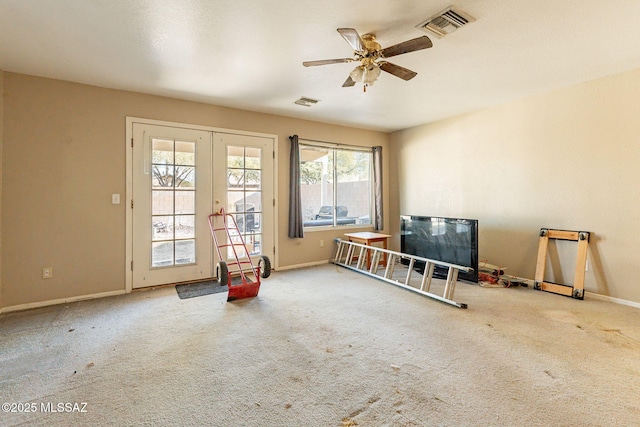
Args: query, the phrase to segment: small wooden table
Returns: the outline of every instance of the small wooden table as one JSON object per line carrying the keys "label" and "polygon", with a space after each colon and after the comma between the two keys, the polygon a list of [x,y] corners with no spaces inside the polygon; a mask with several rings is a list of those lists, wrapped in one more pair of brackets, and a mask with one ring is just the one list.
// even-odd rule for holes
{"label": "small wooden table", "polygon": [[[372,243],[381,242],[383,249],[387,249],[388,238],[392,236],[390,235],[372,232],[358,232],[354,233],[345,233],[349,241],[363,244],[368,246],[372,246]],[[367,250],[367,269],[371,269],[371,252]],[[387,260],[387,254],[383,252],[382,263],[385,267]]]}

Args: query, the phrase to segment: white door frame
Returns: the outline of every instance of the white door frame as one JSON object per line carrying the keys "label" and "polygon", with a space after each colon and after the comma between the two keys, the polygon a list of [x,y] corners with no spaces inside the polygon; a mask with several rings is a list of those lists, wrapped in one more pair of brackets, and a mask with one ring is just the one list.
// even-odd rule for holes
{"label": "white door frame", "polygon": [[[133,181],[132,177],[133,159],[133,152],[132,148],[133,136],[133,124],[137,123],[207,131],[215,133],[224,133],[269,138],[273,139],[274,160],[273,187],[274,200],[278,200],[278,136],[274,134],[261,133],[198,125],[141,118],[127,116],[126,119],[125,145],[126,149],[126,188],[124,201],[126,205],[126,225],[125,229],[126,237],[125,262],[125,292],[130,293],[133,289],[133,273],[132,269],[133,253],[133,215],[131,205],[133,194]],[[278,203],[275,203],[274,210],[274,218],[272,226],[274,231],[274,242],[276,249],[279,245],[278,235]],[[277,269],[279,264],[277,251],[272,260],[273,269]]]}

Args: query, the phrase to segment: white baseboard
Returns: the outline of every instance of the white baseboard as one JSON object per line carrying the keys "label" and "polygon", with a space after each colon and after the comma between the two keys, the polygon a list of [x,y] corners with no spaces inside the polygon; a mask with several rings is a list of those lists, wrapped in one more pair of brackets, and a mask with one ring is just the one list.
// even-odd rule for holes
{"label": "white baseboard", "polygon": [[277,267],[279,268],[275,271],[283,271],[297,269],[306,267],[310,267],[319,265],[328,264],[330,260],[321,260],[323,261],[318,261],[307,263],[292,265],[281,267]]}
{"label": "white baseboard", "polygon": [[107,297],[125,294],[125,289],[122,290],[106,292],[59,299],[37,302],[5,307],[0,309],[0,313],[6,313],[31,309],[54,305],[62,304],[92,299]]}
{"label": "white baseboard", "polygon": [[585,296],[588,296],[594,299],[599,300],[616,303],[619,304],[629,306],[636,308],[640,308],[640,303],[638,302],[626,300],[599,294],[585,291]]}
{"label": "white baseboard", "polygon": [[[640,302],[631,301],[599,294],[593,292],[585,291],[585,296],[597,300],[610,302],[622,305],[630,306],[636,308],[640,308]],[[535,281],[531,279],[522,278],[514,276],[510,276],[521,281],[526,282],[529,286],[534,287]]]}

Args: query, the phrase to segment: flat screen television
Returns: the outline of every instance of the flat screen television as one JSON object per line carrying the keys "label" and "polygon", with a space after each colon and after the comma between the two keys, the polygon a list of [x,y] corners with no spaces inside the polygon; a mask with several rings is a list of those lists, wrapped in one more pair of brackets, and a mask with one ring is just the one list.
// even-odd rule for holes
{"label": "flat screen television", "polygon": [[[471,272],[459,272],[459,279],[477,283],[478,279],[478,220],[472,219],[401,215],[401,252],[422,257],[473,268]],[[435,266],[434,277],[446,278],[448,268]],[[425,262],[416,262],[415,265],[417,270],[424,273]],[[403,264],[408,264],[409,260],[403,260]]]}

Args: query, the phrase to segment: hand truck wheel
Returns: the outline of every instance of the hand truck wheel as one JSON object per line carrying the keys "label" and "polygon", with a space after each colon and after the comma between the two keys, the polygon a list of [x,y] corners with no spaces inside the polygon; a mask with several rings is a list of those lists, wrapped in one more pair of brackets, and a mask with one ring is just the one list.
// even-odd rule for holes
{"label": "hand truck wheel", "polygon": [[217,277],[217,281],[220,286],[227,286],[228,284],[228,267],[226,263],[227,262],[221,261],[217,263],[216,269]]}
{"label": "hand truck wheel", "polygon": [[262,255],[261,254],[259,262],[258,260],[258,267],[259,265],[261,271],[260,276],[263,278],[267,278],[270,276],[271,272],[271,263],[269,259],[266,255]]}

